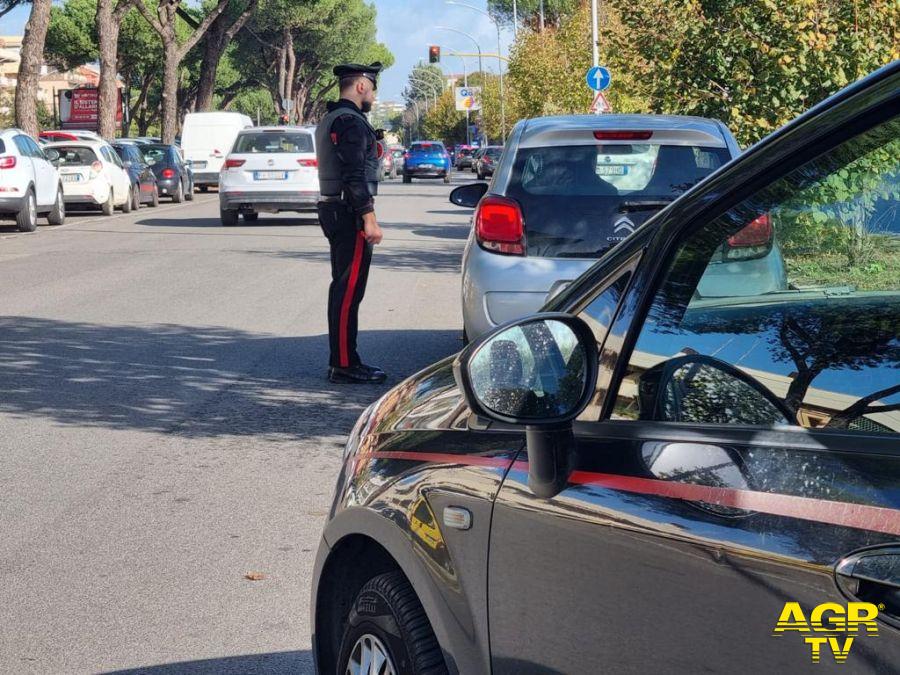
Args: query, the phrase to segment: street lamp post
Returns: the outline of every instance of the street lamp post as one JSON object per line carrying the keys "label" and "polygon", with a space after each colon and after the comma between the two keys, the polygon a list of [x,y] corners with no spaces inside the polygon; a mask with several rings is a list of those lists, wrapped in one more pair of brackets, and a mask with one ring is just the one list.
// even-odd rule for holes
{"label": "street lamp post", "polygon": [[[502,140],[505,144],[506,125],[505,122],[505,102],[503,72],[501,54],[501,31],[499,22],[487,12],[478,8],[463,2],[459,2],[455,0],[446,0],[447,5],[448,4],[461,6],[480,13],[484,15],[495,24],[497,35],[497,51],[499,78],[500,94],[501,129],[502,133]],[[514,23],[517,27],[515,1],[513,10],[514,16]]]}
{"label": "street lamp post", "polygon": [[[439,90],[436,87],[433,82],[420,78],[411,76],[413,75],[411,73],[410,77],[410,81],[419,86],[427,86],[430,90],[433,97],[433,103],[436,108],[437,105],[437,99],[439,94]],[[426,94],[426,104],[427,102],[427,92]]]}
{"label": "street lamp post", "polygon": [[480,45],[474,37],[468,33],[451,27],[441,26],[436,26],[436,29],[454,32],[462,35],[470,39],[475,45],[477,50],[478,56],[479,72],[484,73],[482,62],[482,51]]}

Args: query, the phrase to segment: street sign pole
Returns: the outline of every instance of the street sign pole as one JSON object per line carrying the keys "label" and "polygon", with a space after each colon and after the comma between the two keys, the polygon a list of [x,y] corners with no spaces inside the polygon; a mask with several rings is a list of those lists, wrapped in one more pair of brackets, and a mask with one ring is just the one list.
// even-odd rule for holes
{"label": "street sign pole", "polygon": [[592,30],[592,66],[596,68],[599,64],[598,43],[598,0],[592,0],[591,10]]}

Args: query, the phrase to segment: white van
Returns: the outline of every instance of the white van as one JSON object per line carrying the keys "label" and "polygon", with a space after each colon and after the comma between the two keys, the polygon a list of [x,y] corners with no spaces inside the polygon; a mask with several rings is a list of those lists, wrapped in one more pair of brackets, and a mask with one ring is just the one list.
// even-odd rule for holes
{"label": "white van", "polygon": [[231,150],[239,131],[245,128],[254,126],[250,116],[235,112],[198,112],[185,115],[181,139],[181,146],[184,157],[191,162],[194,184],[204,192],[212,185],[218,185],[220,173],[225,157]]}

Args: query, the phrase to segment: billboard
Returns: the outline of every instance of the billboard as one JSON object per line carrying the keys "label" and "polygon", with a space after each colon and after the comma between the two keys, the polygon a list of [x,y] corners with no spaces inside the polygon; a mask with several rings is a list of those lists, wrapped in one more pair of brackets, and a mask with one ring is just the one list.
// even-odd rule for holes
{"label": "billboard", "polygon": [[[59,92],[59,108],[60,118],[63,128],[74,128],[90,130],[96,130],[98,126],[98,108],[99,90],[95,88],[78,88]],[[116,115],[116,124],[120,125],[122,120],[121,89],[118,93],[118,105]]]}
{"label": "billboard", "polygon": [[455,99],[457,111],[476,111],[481,110],[481,87],[455,87]]}

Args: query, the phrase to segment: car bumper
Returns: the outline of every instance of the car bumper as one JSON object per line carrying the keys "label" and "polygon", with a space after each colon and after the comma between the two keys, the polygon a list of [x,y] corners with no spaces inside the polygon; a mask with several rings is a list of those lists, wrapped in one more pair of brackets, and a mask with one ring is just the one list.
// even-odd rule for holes
{"label": "car bumper", "polygon": [[10,196],[0,197],[0,213],[7,214],[18,214],[22,209],[25,202],[25,195],[13,197]]}
{"label": "car bumper", "polygon": [[219,194],[220,208],[227,210],[246,210],[276,212],[281,211],[315,211],[320,197],[319,191],[295,191],[291,192],[257,191],[224,191]]}
{"label": "car bumper", "polygon": [[219,172],[209,172],[199,171],[201,172],[194,171],[193,180],[195,186],[206,185],[219,185]]}
{"label": "car bumper", "polygon": [[539,311],[547,300],[597,262],[593,259],[563,259],[535,258],[501,255],[488,252],[470,240],[463,260],[462,275],[462,306],[465,329],[470,340],[504,323]]}
{"label": "car bumper", "polygon": [[158,179],[156,185],[160,195],[170,195],[175,193],[179,184],[179,179],[175,178],[169,179]]}
{"label": "car bumper", "polygon": [[404,173],[410,176],[417,177],[443,177],[448,173],[449,169],[445,167],[414,167],[408,167],[404,169]]}

